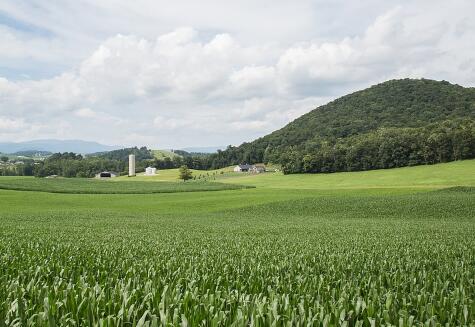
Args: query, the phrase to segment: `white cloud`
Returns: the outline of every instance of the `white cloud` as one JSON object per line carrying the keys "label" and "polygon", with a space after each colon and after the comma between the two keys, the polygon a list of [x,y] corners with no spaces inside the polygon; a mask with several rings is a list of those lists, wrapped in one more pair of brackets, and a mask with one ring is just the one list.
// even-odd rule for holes
{"label": "white cloud", "polygon": [[175,118],[168,118],[161,116],[156,116],[153,122],[154,126],[159,129],[170,130],[176,130],[181,128],[190,127],[193,125],[188,120]]}
{"label": "white cloud", "polygon": [[[68,69],[50,78],[24,79],[0,78],[0,116],[4,126],[18,124],[37,127],[30,137],[55,137],[95,139],[110,144],[142,144],[165,147],[238,143],[266,134],[330,99],[378,82],[397,77],[420,77],[444,79],[467,85],[475,85],[475,26],[468,15],[475,5],[467,1],[456,0],[452,6],[439,7],[432,2],[422,1],[417,5],[402,5],[385,9],[368,22],[343,35],[291,37],[281,44],[278,37],[269,37],[269,42],[260,42],[260,37],[251,38],[242,26],[235,22],[223,23],[221,18],[215,20],[229,29],[211,28],[203,22],[195,24],[198,28],[182,27],[156,33],[146,27],[135,29],[127,25],[126,33],[109,35],[102,41],[84,41],[87,37],[69,22],[53,15],[56,5],[51,5],[46,12],[53,21],[49,26],[23,13],[29,5],[0,4],[0,9],[41,28],[51,30],[55,36],[52,56],[40,54],[45,52],[42,37],[8,30],[9,34],[0,39],[6,42],[0,48],[8,50],[0,58],[23,58],[25,53],[36,61],[45,61],[76,50],[76,46],[66,49],[70,41],[60,30],[64,28],[84,44],[94,44],[95,48]],[[106,20],[116,27],[108,2],[98,2],[99,11],[107,11]],[[282,19],[285,7],[290,13],[297,9],[286,0],[273,15]],[[152,11],[144,1],[139,17],[150,24]],[[355,6],[355,10],[374,10],[382,8],[372,0],[366,0],[367,6]],[[7,138],[24,137],[21,130],[9,128],[11,132]],[[27,53],[23,40],[38,40]],[[91,2],[79,2],[88,10],[97,6]],[[332,4],[338,9],[344,8],[338,0]],[[91,15],[93,23],[100,16]],[[307,20],[298,26],[309,26]],[[260,26],[253,20],[250,25]],[[303,5],[311,7],[311,1]]]}
{"label": "white cloud", "polygon": [[0,117],[0,129],[2,132],[6,132],[17,131],[25,128],[27,126],[26,125],[23,119],[18,119],[16,120],[4,117]]}
{"label": "white cloud", "polygon": [[83,118],[93,118],[97,116],[97,113],[92,110],[93,109],[87,108],[82,108],[77,110],[73,113],[77,116]]}

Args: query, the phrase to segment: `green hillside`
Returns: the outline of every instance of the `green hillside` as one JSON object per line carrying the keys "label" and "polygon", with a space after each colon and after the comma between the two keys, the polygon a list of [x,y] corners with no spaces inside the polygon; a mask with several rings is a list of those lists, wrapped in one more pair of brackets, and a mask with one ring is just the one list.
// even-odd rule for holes
{"label": "green hillside", "polygon": [[163,160],[166,158],[172,159],[178,157],[180,157],[180,155],[168,150],[151,150],[154,157],[155,158],[159,160]]}
{"label": "green hillside", "polygon": [[366,170],[381,168],[388,168],[451,161],[475,157],[475,88],[467,88],[443,81],[403,79],[389,81],[343,97],[315,109],[292,122],[283,128],[250,143],[245,143],[238,147],[230,147],[226,150],[213,156],[212,160],[214,168],[238,163],[273,162],[282,164],[285,172],[324,172]]}
{"label": "green hillside", "polygon": [[475,88],[465,88],[461,86],[448,83],[422,79],[423,80],[404,79],[402,80],[392,80],[340,98],[316,109],[300,117],[282,129],[275,132],[260,140],[274,146],[284,143],[288,145],[297,145],[303,142],[308,143],[320,137],[336,138],[349,136],[363,133],[384,127],[421,127],[428,124],[456,118],[475,118]]}
{"label": "green hillside", "polygon": [[327,174],[297,174],[285,175],[281,173],[247,174],[237,173],[232,175],[228,175],[218,180],[227,183],[234,183],[242,185],[251,185],[260,188],[339,190],[344,189],[357,189],[390,188],[397,189],[401,188],[410,189],[433,189],[457,186],[475,186],[475,160],[466,160],[454,162],[420,166],[356,172],[346,172]]}

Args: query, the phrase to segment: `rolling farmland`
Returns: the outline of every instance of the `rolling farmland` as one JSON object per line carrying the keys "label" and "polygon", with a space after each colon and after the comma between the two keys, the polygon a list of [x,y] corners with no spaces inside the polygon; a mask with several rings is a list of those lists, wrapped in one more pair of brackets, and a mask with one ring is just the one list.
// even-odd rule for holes
{"label": "rolling farmland", "polygon": [[[218,175],[217,182],[253,185],[257,188],[204,192],[149,194],[65,194],[32,191],[40,181],[25,179],[22,185],[30,184],[31,191],[0,190],[0,325],[71,326],[85,325],[112,326],[272,326],[377,326],[384,325],[407,326],[473,326],[475,322],[475,181],[473,177],[475,160],[447,164],[380,171],[311,176],[270,174],[252,175]],[[139,177],[136,182],[104,182],[122,188],[134,183],[143,188],[158,188],[163,182],[141,182]],[[52,180],[49,188],[66,188],[65,183],[82,183],[86,181]],[[1,184],[15,183],[14,179],[0,179]]]}
{"label": "rolling farmland", "polygon": [[170,182],[148,183],[141,181],[134,181],[129,178],[117,182],[90,179],[69,179],[65,178],[49,179],[43,179],[28,177],[5,177],[0,180],[0,189],[10,190],[58,193],[87,194],[137,194],[160,193],[192,192],[203,191],[213,191],[239,189],[249,187],[236,184],[213,183],[203,181],[183,183]]}

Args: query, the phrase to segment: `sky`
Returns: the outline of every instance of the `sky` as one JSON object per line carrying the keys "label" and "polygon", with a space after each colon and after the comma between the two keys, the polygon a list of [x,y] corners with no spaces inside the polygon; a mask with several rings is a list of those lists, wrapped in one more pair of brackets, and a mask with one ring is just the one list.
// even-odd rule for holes
{"label": "sky", "polygon": [[475,87],[475,0],[239,0],[199,1],[125,0],[1,0],[0,5],[0,142],[40,139],[80,139],[114,145],[172,148],[239,144],[270,133],[305,113],[340,96],[390,79],[401,78],[425,78],[445,80],[465,86]]}

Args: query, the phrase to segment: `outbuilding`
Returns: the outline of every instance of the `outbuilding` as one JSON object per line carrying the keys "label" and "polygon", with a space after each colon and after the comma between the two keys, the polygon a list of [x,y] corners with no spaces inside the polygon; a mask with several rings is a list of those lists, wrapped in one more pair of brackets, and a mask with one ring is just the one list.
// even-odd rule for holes
{"label": "outbuilding", "polygon": [[266,171],[266,170],[265,166],[261,164],[260,165],[256,165],[240,164],[242,165],[238,165],[232,170],[235,172],[244,172],[261,173]]}
{"label": "outbuilding", "polygon": [[256,173],[262,173],[266,171],[266,169],[264,165],[254,165],[252,169],[251,168],[251,172]]}
{"label": "outbuilding", "polygon": [[154,167],[147,167],[145,171],[145,176],[152,176],[156,175],[156,171],[158,170]]}
{"label": "outbuilding", "polygon": [[107,179],[117,177],[117,174],[114,172],[105,171],[98,173],[95,177],[99,179]]}
{"label": "outbuilding", "polygon": [[235,171],[233,172],[249,172],[253,167],[253,165],[243,164],[239,165],[235,166],[233,170]]}

